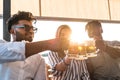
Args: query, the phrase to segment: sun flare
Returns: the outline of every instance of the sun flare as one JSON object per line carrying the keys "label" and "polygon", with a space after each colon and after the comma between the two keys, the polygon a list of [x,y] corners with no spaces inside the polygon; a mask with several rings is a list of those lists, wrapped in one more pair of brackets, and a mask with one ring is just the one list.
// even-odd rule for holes
{"label": "sun flare", "polygon": [[85,31],[79,31],[75,28],[74,27],[73,32],[70,39],[71,39],[72,42],[82,43],[87,40],[89,40],[89,39]]}

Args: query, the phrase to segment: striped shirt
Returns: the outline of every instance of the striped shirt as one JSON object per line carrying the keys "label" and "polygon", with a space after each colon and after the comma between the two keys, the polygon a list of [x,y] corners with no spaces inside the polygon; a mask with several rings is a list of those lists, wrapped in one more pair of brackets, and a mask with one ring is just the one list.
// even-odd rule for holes
{"label": "striped shirt", "polygon": [[[53,73],[54,77],[53,75],[53,80],[90,80],[89,75],[86,64],[85,60],[71,60],[71,62],[67,69],[63,72],[55,70]],[[62,61],[63,59],[59,57],[57,52],[54,52],[50,51],[48,55],[49,63],[50,61],[50,66],[53,67],[53,65],[54,65]]]}

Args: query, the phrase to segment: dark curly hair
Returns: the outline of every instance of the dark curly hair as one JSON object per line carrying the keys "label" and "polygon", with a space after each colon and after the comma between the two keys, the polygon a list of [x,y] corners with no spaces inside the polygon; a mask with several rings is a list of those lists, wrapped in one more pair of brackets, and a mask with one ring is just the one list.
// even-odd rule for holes
{"label": "dark curly hair", "polygon": [[93,20],[93,21],[88,22],[85,27],[85,30],[89,30],[93,28],[100,27],[102,27],[101,23],[97,20]]}
{"label": "dark curly hair", "polygon": [[31,12],[19,11],[18,12],[18,13],[13,15],[13,16],[8,19],[6,23],[7,23],[8,27],[8,31],[10,32],[12,25],[18,24],[18,21],[21,20],[33,21],[34,19],[36,21],[35,17],[33,16]]}

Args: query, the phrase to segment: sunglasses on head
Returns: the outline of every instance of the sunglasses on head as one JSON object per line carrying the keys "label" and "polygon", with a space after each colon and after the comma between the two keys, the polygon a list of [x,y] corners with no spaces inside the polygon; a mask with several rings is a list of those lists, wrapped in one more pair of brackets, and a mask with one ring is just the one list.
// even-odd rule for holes
{"label": "sunglasses on head", "polygon": [[13,27],[16,28],[24,28],[26,32],[27,31],[30,31],[31,29],[36,33],[37,32],[37,28],[32,26],[27,25],[23,24],[25,25],[17,25]]}

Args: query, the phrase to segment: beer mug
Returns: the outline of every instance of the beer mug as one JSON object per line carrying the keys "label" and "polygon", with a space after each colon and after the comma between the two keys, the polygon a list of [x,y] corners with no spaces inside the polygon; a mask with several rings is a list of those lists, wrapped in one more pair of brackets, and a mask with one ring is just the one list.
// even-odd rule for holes
{"label": "beer mug", "polygon": [[87,46],[76,43],[72,43],[72,44],[69,48],[67,53],[69,54],[67,54],[70,59],[83,60],[88,58],[86,55],[86,47]]}
{"label": "beer mug", "polygon": [[78,44],[74,42],[69,43],[71,44],[68,49],[69,50],[66,50],[64,51],[69,58],[72,59],[77,59],[78,57]]}
{"label": "beer mug", "polygon": [[86,43],[86,53],[87,57],[96,57],[97,55],[97,53],[98,49],[96,49],[95,44],[93,41],[87,41],[89,42],[86,41],[85,45]]}
{"label": "beer mug", "polygon": [[83,44],[79,44],[78,46],[79,54],[78,54],[80,59],[82,60],[87,59],[89,58],[86,56],[87,51],[86,53],[86,46],[83,42]]}

